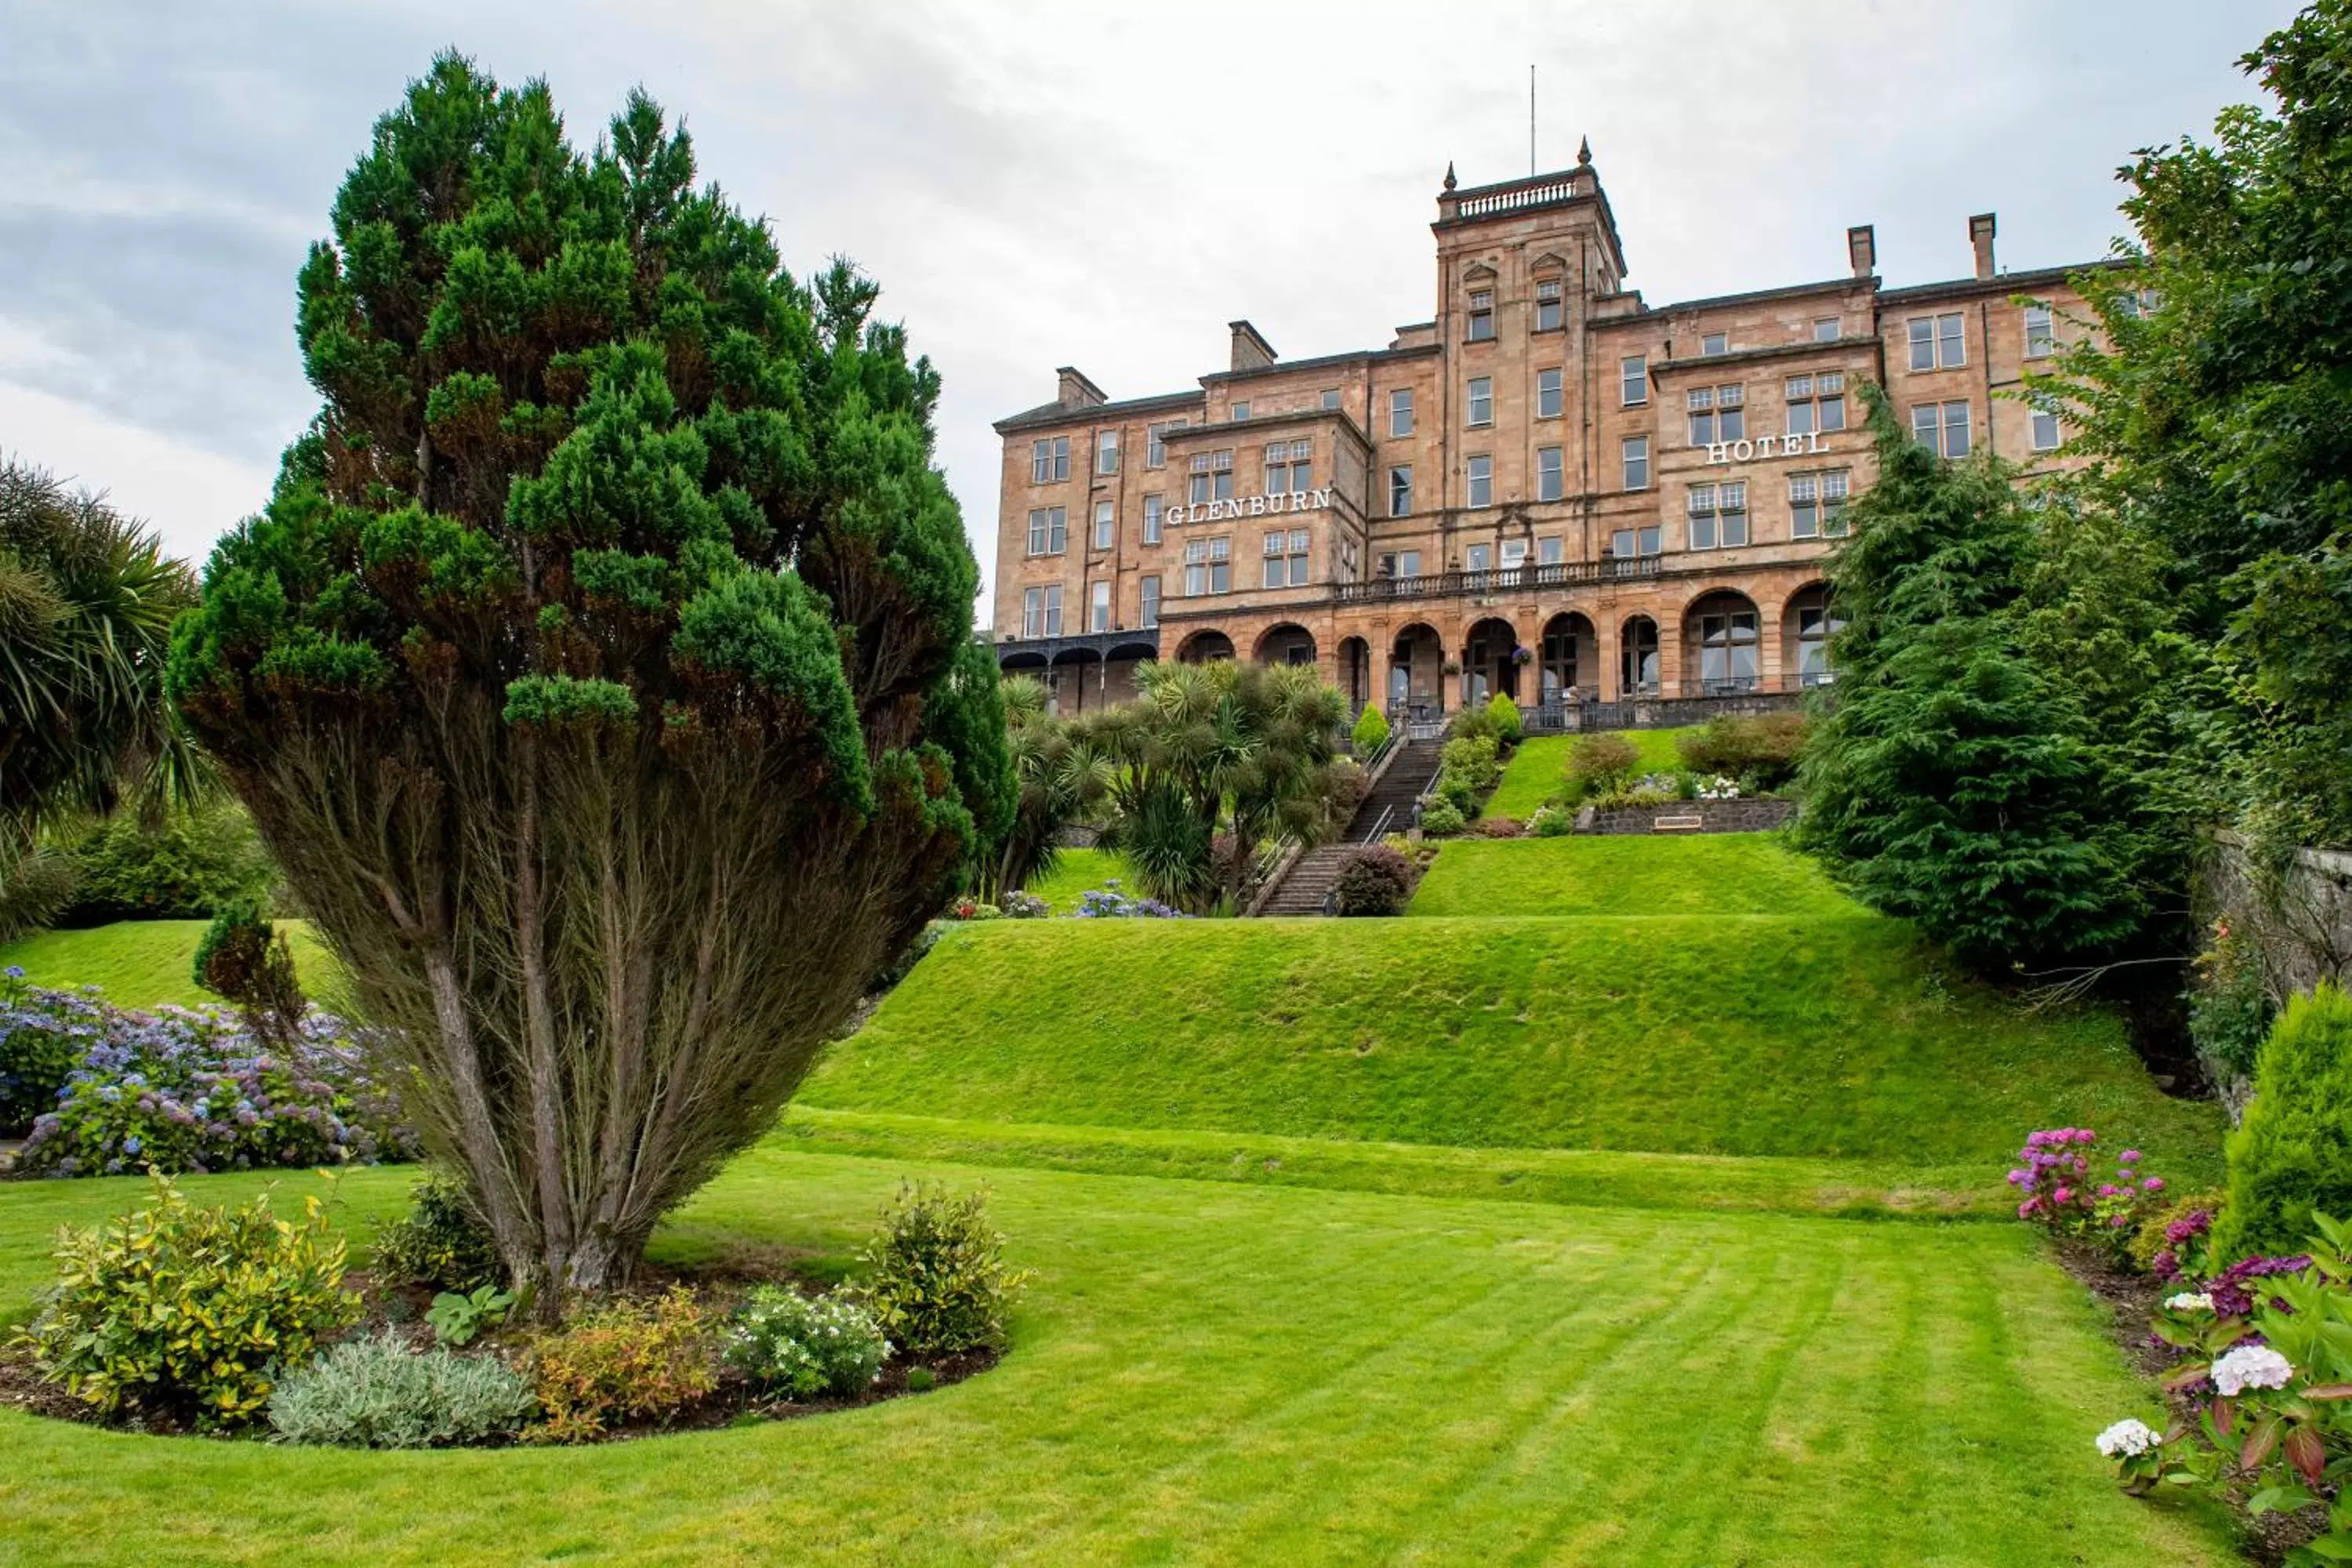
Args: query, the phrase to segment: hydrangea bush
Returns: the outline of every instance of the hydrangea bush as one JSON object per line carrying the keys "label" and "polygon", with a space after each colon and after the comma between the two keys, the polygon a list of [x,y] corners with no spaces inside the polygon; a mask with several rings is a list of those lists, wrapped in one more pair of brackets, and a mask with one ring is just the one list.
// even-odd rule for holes
{"label": "hydrangea bush", "polygon": [[0,1018],[0,1027],[56,1030],[75,1056],[54,1108],[37,1118],[15,1166],[20,1172],[57,1177],[132,1173],[151,1167],[168,1173],[399,1161],[415,1157],[416,1141],[390,1089],[370,1073],[346,1022],[313,1007],[283,1046],[265,1046],[232,1009],[166,1006],[145,1012],[114,1007],[89,987],[77,993],[33,992]]}
{"label": "hydrangea bush", "polygon": [[2142,1173],[2140,1151],[2126,1148],[2116,1158],[2113,1179],[2098,1179],[2093,1173],[2096,1133],[2087,1128],[2063,1128],[2030,1132],[2006,1181],[2021,1194],[2018,1216],[2063,1236],[2095,1241],[2123,1253],[2147,1211],[2157,1204],[2166,1186],[2161,1178]]}
{"label": "hydrangea bush", "polygon": [[54,1108],[59,1092],[101,1025],[103,1004],[95,994],[36,988],[26,984],[22,967],[11,964],[0,976],[0,1135],[22,1135],[39,1116]]}
{"label": "hydrangea bush", "polygon": [[1121,890],[1117,879],[1112,879],[1105,888],[1084,892],[1073,918],[1089,919],[1132,918],[1167,919],[1191,918],[1174,908],[1153,899],[1132,896]]}

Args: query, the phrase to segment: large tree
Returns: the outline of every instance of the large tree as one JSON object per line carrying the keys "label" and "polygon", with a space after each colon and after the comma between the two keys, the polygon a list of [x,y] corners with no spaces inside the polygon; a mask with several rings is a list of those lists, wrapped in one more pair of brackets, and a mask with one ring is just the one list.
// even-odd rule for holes
{"label": "large tree", "polygon": [[71,821],[109,813],[131,790],[152,782],[177,791],[194,783],[190,755],[168,718],[162,689],[173,617],[194,600],[194,581],[184,565],[163,555],[154,535],[89,492],[70,490],[44,470],[0,458],[0,941],[62,907],[73,886],[70,860],[45,845],[45,835]]}
{"label": "large tree", "polygon": [[173,696],[225,770],[352,984],[434,1152],[459,1170],[518,1282],[593,1290],[626,1277],[657,1219],[770,1126],[829,1031],[936,909],[970,853],[1001,828],[1010,802],[993,664],[969,634],[977,569],[930,450],[938,376],[871,314],[877,289],[839,261],[803,286],[783,269],[770,233],[697,179],[689,140],[638,93],[587,154],[572,148],[543,83],[509,90],[447,54],[375,128],[299,279],[299,335],[321,411],[287,455],[268,510],[222,540],[172,649]]}

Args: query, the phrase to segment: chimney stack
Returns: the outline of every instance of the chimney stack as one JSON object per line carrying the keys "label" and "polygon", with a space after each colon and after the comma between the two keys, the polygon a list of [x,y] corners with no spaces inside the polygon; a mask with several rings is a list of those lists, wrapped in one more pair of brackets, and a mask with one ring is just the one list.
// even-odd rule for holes
{"label": "chimney stack", "polygon": [[1869,225],[1851,226],[1848,231],[1848,248],[1853,276],[1859,279],[1873,276],[1875,267],[1874,226]]}
{"label": "chimney stack", "polygon": [[1974,252],[1974,276],[1979,279],[1990,279],[1995,276],[1994,247],[1996,219],[1992,212],[1972,216],[1969,221],[1969,230]]}
{"label": "chimney stack", "polygon": [[1276,351],[1247,320],[1237,320],[1229,323],[1231,333],[1231,370],[1236,372],[1262,368],[1273,364],[1277,357]]}
{"label": "chimney stack", "polygon": [[1066,407],[1082,407],[1098,405],[1108,401],[1107,394],[1082,373],[1074,367],[1059,367],[1056,403]]}

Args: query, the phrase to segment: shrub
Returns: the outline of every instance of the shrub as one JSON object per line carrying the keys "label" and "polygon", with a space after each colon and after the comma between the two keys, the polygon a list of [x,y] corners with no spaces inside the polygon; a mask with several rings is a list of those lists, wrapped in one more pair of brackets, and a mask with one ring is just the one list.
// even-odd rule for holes
{"label": "shrub", "polygon": [[1516,701],[1505,693],[1496,692],[1490,698],[1486,707],[1488,727],[1502,751],[1507,752],[1517,745],[1523,735],[1523,721],[1520,710]]}
{"label": "shrub", "polygon": [[1048,918],[1051,913],[1050,906],[1044,900],[1018,889],[1004,893],[1000,906],[1003,918],[1018,920]]}
{"label": "shrub", "polygon": [[70,1075],[103,1031],[104,1005],[95,989],[69,992],[35,988],[24,984],[22,969],[12,964],[0,978],[0,1135],[18,1136],[28,1131],[38,1117],[53,1110]]}
{"label": "shrub", "polygon": [[1333,831],[1343,829],[1352,821],[1359,808],[1370,793],[1371,786],[1367,771],[1351,758],[1338,758],[1330,764],[1326,776],[1323,805],[1325,821]]}
{"label": "shrub", "polygon": [[2276,1009],[2268,989],[2259,945],[2235,935],[2227,917],[2215,921],[2211,942],[2195,962],[2189,998],[2189,1030],[2199,1058],[2215,1084],[2227,1088],[2253,1075],[2261,1047],[2274,1023]]}
{"label": "shrub", "polygon": [[1421,827],[1424,834],[1433,837],[1449,837],[1461,834],[1465,830],[1465,821],[1463,812],[1450,801],[1441,798],[1432,802],[1423,808],[1421,819]]}
{"label": "shrub", "polygon": [[267,1191],[241,1208],[197,1208],[165,1177],[156,1176],[152,1204],[100,1226],[62,1233],[54,1254],[60,1277],[24,1338],[40,1372],[96,1408],[111,1413],[128,1407],[191,1416],[207,1425],[230,1425],[257,1415],[271,1397],[278,1368],[300,1365],[321,1338],[355,1320],[359,1299],[341,1289],[347,1251],[316,1197],[305,1199],[305,1218],[298,1224],[277,1215]]}
{"label": "shrub", "polygon": [[373,1236],[373,1273],[384,1283],[422,1285],[466,1292],[496,1280],[499,1271],[499,1257],[489,1232],[476,1215],[465,1186],[436,1171],[412,1187],[410,1212],[397,1220],[379,1222]]}
{"label": "shrub", "polygon": [[1446,778],[1464,780],[1472,790],[1482,793],[1493,787],[1499,781],[1501,771],[1497,741],[1492,734],[1481,733],[1449,740],[1443,748],[1442,767]]}
{"label": "shrub", "polygon": [[1487,838],[1505,839],[1522,837],[1526,831],[1525,826],[1517,820],[1507,816],[1481,817],[1474,830],[1477,836]]}
{"label": "shrub", "polygon": [[1792,778],[1806,739],[1807,726],[1803,714],[1789,712],[1752,717],[1719,717],[1678,738],[1675,744],[1685,766],[1694,772],[1746,780],[1757,790],[1775,788]]}
{"label": "shrub", "polygon": [[1335,887],[1337,914],[1345,917],[1392,916],[1402,913],[1410,900],[1419,872],[1409,858],[1383,845],[1371,845],[1354,851],[1342,865]]}
{"label": "shrub", "polygon": [[1670,805],[1682,798],[1675,790],[1637,783],[1607,790],[1590,797],[1587,803],[1598,811],[1635,810],[1654,809]]}
{"label": "shrub", "polygon": [[315,1361],[288,1374],[271,1394],[268,1415],[277,1440],[287,1443],[366,1448],[417,1448],[476,1443],[513,1434],[529,1419],[537,1404],[529,1379],[494,1356],[461,1356],[440,1349],[415,1354],[395,1334],[386,1333],[337,1343]]}
{"label": "shrub", "polygon": [[856,1302],[840,1297],[811,1299],[791,1289],[770,1285],[757,1288],[734,1318],[725,1353],[727,1362],[761,1388],[782,1392],[793,1398],[856,1394],[873,1384],[893,1348],[870,1311]]}
{"label": "shrub", "polygon": [[66,1023],[80,1055],[55,1110],[37,1117],[16,1163],[19,1172],[57,1176],[123,1173],[147,1165],[169,1173],[365,1163],[414,1157],[416,1142],[394,1097],[373,1079],[343,1021],[314,1009],[302,1019],[293,1038],[278,1046],[257,1039],[242,1020],[224,1009],[163,1007],[147,1014],[108,1006],[91,992],[86,1009],[45,1003]]}
{"label": "shrub", "polygon": [[2096,1133],[2088,1129],[2071,1128],[2032,1131],[2018,1156],[2020,1164],[2007,1173],[2006,1181],[2021,1194],[2017,1215],[2059,1235],[2098,1243],[2125,1258],[2135,1232],[2158,1203],[2165,1183],[2139,1170],[2140,1152],[2127,1148],[2118,1156],[2113,1180],[2095,1180],[2091,1173]]}
{"label": "shrub", "polygon": [[2242,1124],[2227,1142],[2228,1204],[2214,1230],[2215,1256],[2231,1259],[2249,1253],[2289,1251],[2311,1232],[2314,1207],[2336,1214],[2352,1213],[2352,998],[2333,985],[2322,984],[2313,994],[2292,999],[2260,1050],[2253,1097]]}
{"label": "shrub", "polygon": [[1007,1311],[1029,1276],[1007,1268],[1001,1258],[1004,1237],[989,1224],[984,1188],[952,1200],[939,1184],[903,1182],[896,1198],[884,1209],[878,1228],[859,1256],[866,1273],[846,1294],[868,1309],[884,1332],[913,1356],[927,1357],[1000,1347],[1005,1339]]}
{"label": "shrub", "polygon": [[289,941],[264,915],[257,900],[237,900],[224,905],[213,918],[194,955],[193,977],[197,984],[230,1000],[242,1009],[248,1027],[260,1037],[280,1047],[294,1037],[307,1006]]}
{"label": "shrub", "polygon": [[1390,739],[1391,726],[1385,715],[1376,704],[1367,704],[1354,724],[1351,733],[1352,745],[1358,756],[1370,756]]}
{"label": "shrub", "polygon": [[2128,1258],[2137,1269],[2166,1280],[2177,1278],[2203,1279],[2210,1270],[2209,1242],[2212,1220],[2224,1205],[2224,1194],[2215,1190],[2179,1195],[2156,1205],[2143,1216],[2128,1245]]}
{"label": "shrub", "polygon": [[1565,807],[1556,804],[1546,804],[1531,815],[1526,825],[1528,833],[1532,837],[1545,838],[1570,835],[1573,832],[1574,814]]}
{"label": "shrub", "polygon": [[1590,733],[1580,736],[1570,747],[1565,770],[1573,792],[1580,795],[1607,790],[1631,776],[1640,759],[1633,742],[1616,733]]}
{"label": "shrub", "polygon": [[58,924],[88,927],[123,920],[206,919],[229,903],[266,898],[277,876],[244,808],[231,801],[190,813],[173,815],[159,826],[143,826],[137,811],[126,810],[80,837],[70,847],[70,860],[77,874],[72,901],[58,916]]}
{"label": "shrub", "polygon": [[702,1310],[689,1291],[677,1288],[651,1301],[622,1300],[583,1313],[562,1329],[539,1336],[529,1349],[528,1370],[543,1419],[526,1435],[543,1441],[574,1441],[601,1435],[616,1420],[662,1421],[710,1394],[717,1387],[719,1350]]}
{"label": "shrub", "polygon": [[1179,919],[1190,918],[1179,910],[1151,899],[1133,897],[1120,890],[1115,879],[1104,889],[1087,890],[1081,895],[1080,905],[1072,918],[1093,919],[1127,918]]}

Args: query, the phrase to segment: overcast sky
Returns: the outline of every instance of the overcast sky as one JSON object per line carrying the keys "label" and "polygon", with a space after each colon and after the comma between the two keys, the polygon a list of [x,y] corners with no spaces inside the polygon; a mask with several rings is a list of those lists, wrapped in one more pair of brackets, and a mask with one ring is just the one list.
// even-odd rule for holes
{"label": "overcast sky", "polygon": [[1386,344],[1392,327],[1433,313],[1433,201],[1449,159],[1468,185],[1528,172],[1528,66],[1537,66],[1538,161],[1564,167],[1588,134],[1639,287],[1653,303],[1839,276],[1847,225],[1875,224],[1881,273],[1894,285],[1966,274],[1968,214],[1997,210],[2000,262],[2016,269],[2095,258],[2121,231],[2115,172],[2136,147],[2208,131],[2217,108],[2257,96],[2233,60],[2293,14],[2288,0],[1977,0],[1964,7],[1902,0],[1642,0],[1637,4],[1163,3],[674,1],[668,5],[95,3],[0,0],[0,447],[110,492],[192,558],[265,498],[279,448],[314,410],[291,332],[295,270],[372,123],[442,45],[461,47],[505,81],[543,74],[583,145],[638,82],[690,125],[703,174],[772,221],[789,264],[804,274],[838,251],[864,265],[945,377],[939,454],[977,539],[992,532],[999,447],[990,421],[1052,398],[1055,365],[1076,363],[1117,398],[1185,388],[1226,362],[1226,321],[1248,316],[1287,359]]}

